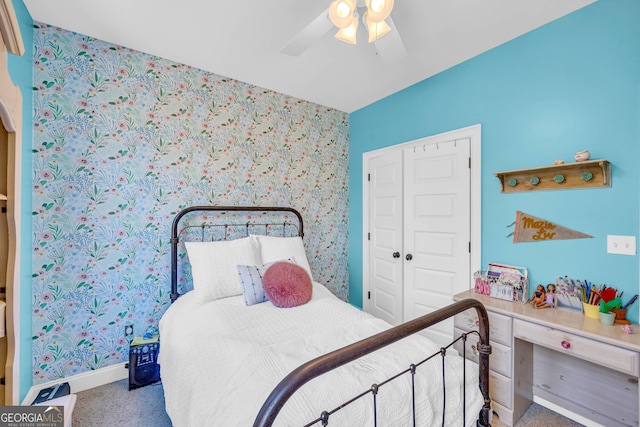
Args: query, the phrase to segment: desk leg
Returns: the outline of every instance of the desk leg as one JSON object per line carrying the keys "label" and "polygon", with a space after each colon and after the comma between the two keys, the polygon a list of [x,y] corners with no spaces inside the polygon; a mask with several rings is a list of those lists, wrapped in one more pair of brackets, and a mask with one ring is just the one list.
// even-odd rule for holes
{"label": "desk leg", "polygon": [[514,343],[513,348],[514,366],[513,385],[514,389],[513,410],[513,425],[515,425],[522,416],[533,403],[533,344],[516,338],[514,338]]}

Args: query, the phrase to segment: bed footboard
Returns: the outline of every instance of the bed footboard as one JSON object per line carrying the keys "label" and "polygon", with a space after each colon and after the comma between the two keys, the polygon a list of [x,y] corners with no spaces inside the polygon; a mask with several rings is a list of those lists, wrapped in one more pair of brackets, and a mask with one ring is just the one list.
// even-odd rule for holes
{"label": "bed footboard", "polygon": [[489,394],[489,356],[491,352],[491,347],[489,343],[489,322],[487,312],[483,305],[475,299],[464,299],[441,309],[390,329],[312,360],[302,365],[286,376],[270,394],[255,419],[254,427],[270,427],[276,419],[280,411],[291,396],[302,386],[313,379],[359,358],[418,332],[451,317],[473,307],[477,312],[479,321],[479,386],[484,399],[484,404],[478,416],[478,426],[489,426],[491,405]]}

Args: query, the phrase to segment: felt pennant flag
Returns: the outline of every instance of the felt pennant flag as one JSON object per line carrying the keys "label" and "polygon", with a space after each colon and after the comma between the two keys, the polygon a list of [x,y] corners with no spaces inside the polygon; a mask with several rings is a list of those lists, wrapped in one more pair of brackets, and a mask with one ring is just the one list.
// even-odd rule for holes
{"label": "felt pennant flag", "polygon": [[539,218],[517,210],[516,214],[515,231],[509,235],[513,234],[513,243],[524,242],[532,242],[550,240],[561,240],[587,238],[592,238],[593,236],[563,227],[546,220]]}

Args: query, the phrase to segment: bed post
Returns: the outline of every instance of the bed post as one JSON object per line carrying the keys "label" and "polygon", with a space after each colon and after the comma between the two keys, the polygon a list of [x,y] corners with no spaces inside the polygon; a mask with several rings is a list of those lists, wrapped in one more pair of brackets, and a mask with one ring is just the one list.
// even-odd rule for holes
{"label": "bed post", "polygon": [[188,207],[180,211],[174,218],[172,223],[170,243],[171,245],[171,293],[170,295],[171,303],[175,302],[180,295],[178,292],[177,277],[177,257],[179,238],[178,224],[183,217],[190,212],[201,210],[213,210],[214,207],[208,206],[191,206],[193,207]]}
{"label": "bed post", "polygon": [[481,392],[484,398],[484,405],[480,412],[477,423],[477,427],[486,427],[490,426],[490,421],[491,402],[489,394],[489,358],[491,351],[491,347],[489,341],[489,321],[487,312],[484,306],[479,302],[475,307],[479,321],[479,329],[480,341],[478,345],[479,355],[479,384]]}
{"label": "bed post", "polygon": [[179,296],[177,288],[177,250],[179,241],[178,234],[178,223],[182,217],[186,212],[183,210],[175,217],[172,224],[172,228],[170,240],[171,248],[171,290],[170,297],[171,303],[175,302]]}

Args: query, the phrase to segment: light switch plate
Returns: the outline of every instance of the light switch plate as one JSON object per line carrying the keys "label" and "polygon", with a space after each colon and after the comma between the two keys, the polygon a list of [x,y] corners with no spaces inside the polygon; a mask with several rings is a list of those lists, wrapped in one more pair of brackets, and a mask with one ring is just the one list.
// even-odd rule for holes
{"label": "light switch plate", "polygon": [[632,255],[636,254],[636,236],[627,236],[607,235],[607,253],[613,254]]}

